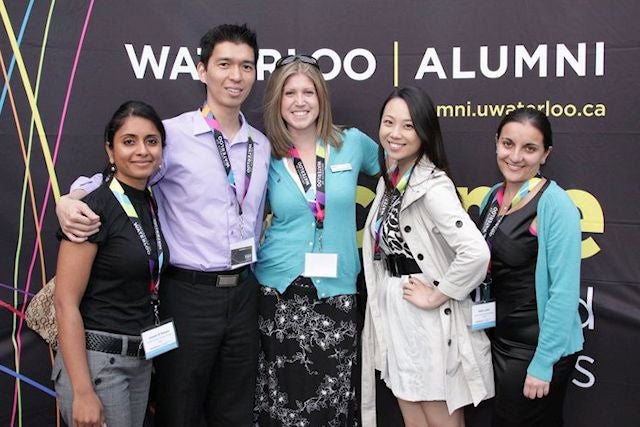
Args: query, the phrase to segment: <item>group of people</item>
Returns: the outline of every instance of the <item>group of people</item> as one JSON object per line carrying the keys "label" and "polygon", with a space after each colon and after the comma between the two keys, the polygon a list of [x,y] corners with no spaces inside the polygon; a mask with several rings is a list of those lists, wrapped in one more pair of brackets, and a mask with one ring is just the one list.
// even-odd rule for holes
{"label": "group of people", "polygon": [[[155,424],[159,426],[375,426],[375,370],[397,398],[406,426],[464,426],[463,407],[494,397],[494,426],[562,425],[562,405],[566,387],[583,338],[578,313],[580,250],[579,214],[564,191],[539,171],[553,148],[548,118],[534,109],[515,110],[503,119],[496,134],[496,159],[504,180],[489,191],[476,225],[464,210],[452,179],[434,104],[422,88],[396,88],[382,104],[378,144],[358,129],[337,126],[333,119],[327,86],[315,57],[291,54],[278,60],[266,88],[264,110],[265,135],[250,125],[240,110],[255,81],[258,47],[255,33],[243,25],[219,25],[202,36],[197,70],[207,96],[198,109],[162,122],[152,107],[138,100],[122,104],[108,124],[103,138],[110,163],[102,174],[79,180],[56,208],[61,225],[55,296],[60,348],[52,372],[63,418],[72,426],[142,426],[152,373],[155,368]],[[356,303],[356,279],[361,267],[356,236],[356,194],[358,174],[381,175],[364,231],[362,258],[368,295],[364,328],[360,328]],[[271,212],[264,231],[265,210]]]}

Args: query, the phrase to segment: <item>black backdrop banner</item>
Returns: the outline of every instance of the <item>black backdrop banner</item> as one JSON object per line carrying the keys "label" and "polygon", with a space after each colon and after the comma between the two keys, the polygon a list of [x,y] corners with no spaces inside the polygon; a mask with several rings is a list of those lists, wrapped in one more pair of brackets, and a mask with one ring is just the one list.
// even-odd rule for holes
{"label": "black backdrop banner", "polygon": [[[499,118],[515,107],[529,104],[548,113],[554,130],[555,147],[544,172],[567,189],[582,215],[583,247],[581,311],[586,341],[567,395],[566,416],[568,426],[637,426],[640,419],[640,371],[637,366],[640,343],[640,268],[637,247],[640,242],[639,162],[640,100],[640,2],[627,0],[611,3],[594,0],[518,2],[422,1],[399,0],[307,1],[187,1],[0,0],[0,55],[2,72],[0,102],[0,224],[0,424],[14,426],[56,426],[57,419],[50,375],[52,353],[24,323],[23,314],[29,299],[55,272],[57,246],[54,204],[76,176],[101,170],[106,161],[101,133],[111,113],[126,99],[141,99],[155,106],[163,118],[199,107],[205,94],[195,72],[199,36],[220,23],[248,23],[259,35],[258,80],[243,110],[251,122],[261,129],[261,105],[265,82],[279,57],[295,52],[316,55],[328,81],[337,122],[358,127],[376,139],[380,104],[395,85],[417,85],[426,89],[436,101],[455,180],[471,213],[476,214],[478,202],[499,176],[495,162],[494,137]],[[373,196],[370,181],[364,180],[359,188],[357,205],[360,227]],[[379,408],[381,420],[398,419],[392,398]]]}

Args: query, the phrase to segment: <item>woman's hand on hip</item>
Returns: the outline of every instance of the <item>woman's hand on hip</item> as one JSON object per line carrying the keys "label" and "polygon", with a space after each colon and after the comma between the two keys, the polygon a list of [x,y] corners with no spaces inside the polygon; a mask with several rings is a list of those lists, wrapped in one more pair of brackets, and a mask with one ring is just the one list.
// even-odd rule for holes
{"label": "woman's hand on hip", "polygon": [[437,308],[450,298],[444,294],[432,285],[428,285],[414,277],[409,277],[408,282],[403,285],[403,298],[407,301],[420,308],[427,310],[431,310]]}

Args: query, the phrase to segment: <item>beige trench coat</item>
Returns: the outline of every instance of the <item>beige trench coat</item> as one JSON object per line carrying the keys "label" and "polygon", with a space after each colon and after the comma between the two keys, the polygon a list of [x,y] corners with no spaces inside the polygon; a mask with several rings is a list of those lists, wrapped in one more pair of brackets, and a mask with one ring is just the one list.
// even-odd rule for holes
{"label": "beige trench coat", "polygon": [[[445,391],[449,412],[471,403],[476,405],[494,395],[494,390],[490,343],[483,330],[475,332],[470,330],[471,306],[470,292],[479,285],[486,273],[489,260],[489,250],[482,236],[459,202],[453,183],[444,172],[438,169],[424,157],[415,168],[403,197],[400,218],[400,229],[423,274],[451,299],[438,308],[444,337],[441,348],[446,366]],[[368,297],[362,341],[362,420],[365,427],[376,426],[375,389],[375,370],[386,371],[387,348],[384,337],[377,326],[381,321],[376,292],[384,279],[386,273],[380,261],[373,261],[373,239],[370,230],[384,191],[384,182],[381,178],[378,184],[376,196],[367,219],[363,237],[363,260]]]}

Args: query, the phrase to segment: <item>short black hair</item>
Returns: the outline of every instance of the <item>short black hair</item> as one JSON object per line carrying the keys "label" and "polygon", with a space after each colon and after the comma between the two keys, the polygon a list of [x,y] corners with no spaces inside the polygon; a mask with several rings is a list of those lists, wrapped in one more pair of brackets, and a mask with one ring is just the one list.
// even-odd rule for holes
{"label": "short black hair", "polygon": [[227,41],[239,44],[246,44],[252,48],[254,52],[254,62],[257,63],[259,52],[256,33],[245,24],[241,25],[231,24],[223,24],[210,29],[207,33],[203,35],[200,41],[200,60],[206,69],[208,62],[216,44]]}

